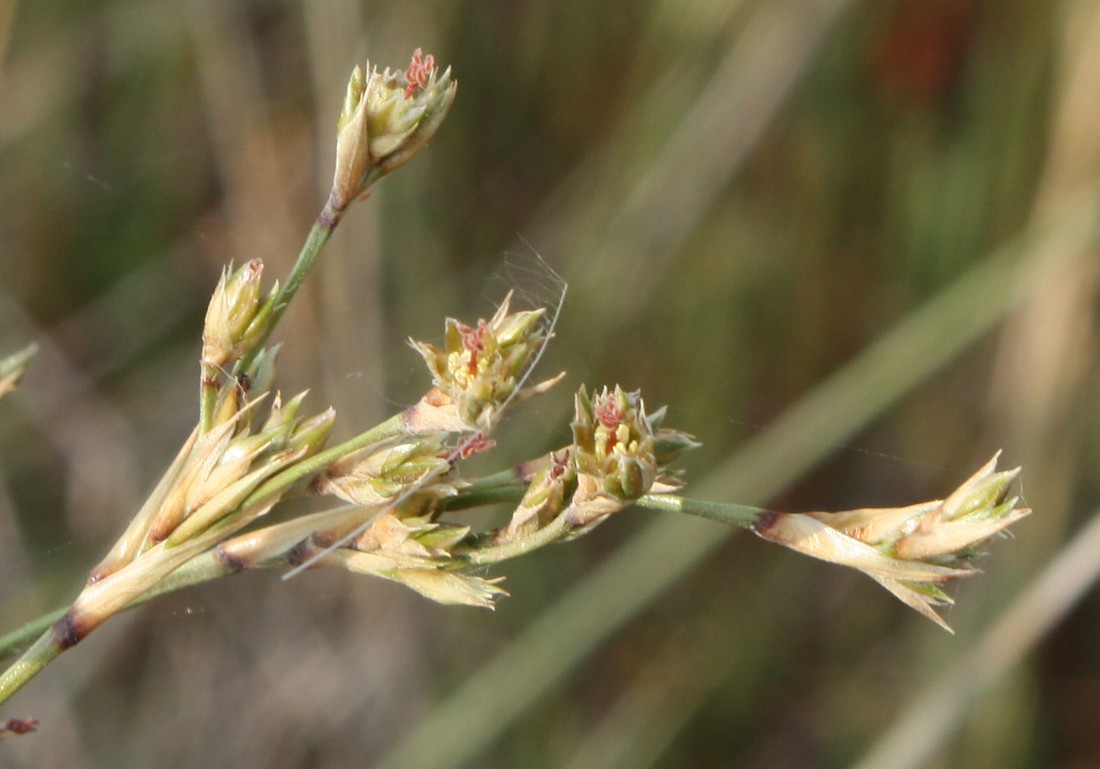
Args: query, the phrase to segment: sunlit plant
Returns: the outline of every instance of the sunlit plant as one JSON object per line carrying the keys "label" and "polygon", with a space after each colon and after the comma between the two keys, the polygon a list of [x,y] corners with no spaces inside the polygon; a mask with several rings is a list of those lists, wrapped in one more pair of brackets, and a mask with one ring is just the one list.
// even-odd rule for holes
{"label": "sunlit plant", "polygon": [[[211,297],[203,328],[197,424],[149,496],[69,606],[0,638],[0,654],[24,651],[0,676],[0,703],[8,699],[51,661],[113,616],[158,595],[242,571],[267,567],[333,567],[394,580],[440,603],[492,607],[506,592],[485,568],[555,542],[574,539],[633,506],[698,515],[749,528],[760,536],[816,558],[859,569],[938,625],[950,629],[935,609],[951,602],[942,584],[975,573],[968,563],[977,546],[1029,513],[1008,491],[1019,471],[995,472],[996,457],[944,499],[897,508],[795,514],[685,497],[674,462],[698,444],[690,435],[665,426],[665,408],[649,411],[640,394],[618,387],[578,388],[571,425],[572,441],[545,455],[479,478],[467,473],[463,459],[493,449],[493,433],[507,412],[560,383],[562,373],[539,381],[532,374],[554,331],[555,307],[514,308],[509,294],[492,317],[469,324],[447,318],[441,346],[413,340],[431,375],[431,384],[414,404],[339,445],[327,445],[334,409],[308,410],[304,393],[285,398],[274,386],[277,347],[268,341],[327,241],[352,203],[367,197],[378,182],[421,150],[440,127],[456,95],[451,73],[417,50],[405,71],[355,68],[337,125],[336,164],[331,191],[288,277],[264,290],[261,260],[225,269]],[[512,516],[492,530],[477,531],[448,517],[455,510],[511,503]],[[268,514],[287,498],[317,496],[333,502],[329,508],[265,525]],[[0,361],[0,398],[16,386],[35,350],[29,348]],[[33,731],[34,719],[10,719],[0,733]]]}

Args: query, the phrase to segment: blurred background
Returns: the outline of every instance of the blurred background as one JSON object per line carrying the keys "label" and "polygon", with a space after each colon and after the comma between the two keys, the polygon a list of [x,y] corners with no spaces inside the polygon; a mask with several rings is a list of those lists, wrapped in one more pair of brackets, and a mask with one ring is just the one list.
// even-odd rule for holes
{"label": "blurred background", "polygon": [[635,387],[705,446],[682,461],[694,495],[796,511],[907,504],[945,495],[1001,448],[1003,466],[1023,465],[1023,496],[1036,513],[991,547],[980,577],[952,587],[951,637],[858,574],[809,560],[715,524],[647,511],[626,511],[587,537],[498,567],[512,595],[493,612],[437,606],[398,586],[337,573],[248,574],[164,598],[115,620],[52,665],[4,708],[4,717],[38,717],[40,734],[0,742],[0,765],[15,767],[878,767],[1100,767],[1100,597],[1091,585],[1100,566],[1096,303],[1100,154],[1100,6],[1090,0],[638,0],[626,3],[500,1],[134,0],[92,3],[0,1],[0,351],[42,345],[22,388],[0,408],[0,632],[69,600],[187,436],[196,416],[198,338],[206,301],[222,265],[262,256],[271,279],[285,274],[329,189],[338,110],[351,67],[365,60],[402,68],[416,46],[452,65],[460,86],[453,110],[430,147],[348,214],[285,323],[279,382],[286,393],[309,387],[314,410],[336,406],[339,435],[350,436],[417,398],[429,380],[405,339],[439,340],[444,316],[484,316],[509,288],[554,302],[554,270],[570,287],[543,373],[570,372],[559,390],[519,410],[503,428],[493,470],[566,442],[572,391],[581,384]]}

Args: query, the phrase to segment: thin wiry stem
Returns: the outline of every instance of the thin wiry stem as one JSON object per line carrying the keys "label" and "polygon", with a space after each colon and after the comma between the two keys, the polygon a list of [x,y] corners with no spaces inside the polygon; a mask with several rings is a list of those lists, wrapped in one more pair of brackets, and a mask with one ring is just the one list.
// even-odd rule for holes
{"label": "thin wiry stem", "polygon": [[330,197],[316,219],[291,271],[279,291],[266,329],[251,351],[243,356],[234,369],[239,372],[247,370],[268,339],[311,269],[317,258],[339,223],[344,209],[337,208]]}

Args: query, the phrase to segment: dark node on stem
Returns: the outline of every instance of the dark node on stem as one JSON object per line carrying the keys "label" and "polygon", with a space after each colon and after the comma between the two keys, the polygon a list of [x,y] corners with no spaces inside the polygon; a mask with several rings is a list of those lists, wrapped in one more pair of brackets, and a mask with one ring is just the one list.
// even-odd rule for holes
{"label": "dark node on stem", "polygon": [[236,574],[248,569],[250,565],[247,560],[226,551],[223,546],[219,545],[214,551],[215,558],[226,566],[230,573]]}
{"label": "dark node on stem", "polygon": [[513,471],[517,479],[525,484],[530,484],[537,473],[533,462],[524,462],[514,466]]}
{"label": "dark node on stem", "polygon": [[309,546],[308,539],[304,539],[297,544],[287,552],[286,559],[288,564],[292,566],[299,566],[306,561],[309,555]]}
{"label": "dark node on stem", "polygon": [[[326,206],[321,212],[318,217],[317,224],[326,231],[332,232],[336,227],[338,220],[337,216],[330,212],[329,207]],[[333,208],[339,209],[339,207],[334,205]]]}
{"label": "dark node on stem", "polygon": [[85,633],[75,618],[71,609],[53,625],[52,630],[55,642],[60,650],[64,650],[68,649],[76,645],[84,637]]}
{"label": "dark node on stem", "polygon": [[751,527],[753,531],[763,534],[773,527],[778,517],[783,514],[776,512],[768,512],[762,514],[752,523]]}

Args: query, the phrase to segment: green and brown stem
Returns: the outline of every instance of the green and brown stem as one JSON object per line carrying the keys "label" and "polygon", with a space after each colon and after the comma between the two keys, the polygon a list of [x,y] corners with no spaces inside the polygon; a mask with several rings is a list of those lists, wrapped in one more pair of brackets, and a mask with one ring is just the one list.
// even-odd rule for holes
{"label": "green and brown stem", "polygon": [[[339,223],[346,206],[339,208],[331,194],[314,223],[285,282],[280,288],[265,329],[251,349],[238,360],[234,368],[234,374],[246,373],[264,346]],[[214,413],[220,388],[221,369],[202,363],[200,377],[200,433],[205,434],[213,425]]]}
{"label": "green and brown stem", "polygon": [[[223,551],[217,544],[239,527],[219,525],[176,548],[164,542],[141,557],[139,561],[94,585],[89,585],[69,609],[51,612],[0,638],[0,657],[36,638],[35,642],[0,677],[0,704],[9,698],[63,651],[72,646],[112,615],[161,595],[245,570],[301,562],[303,551],[278,547],[247,559]],[[280,473],[263,484],[240,506],[242,510],[286,489],[349,452],[402,433],[402,414],[398,414],[370,431]],[[747,528],[771,511],[761,508],[692,499],[669,494],[648,494],[634,503],[641,508],[690,514]],[[477,480],[444,503],[446,509],[461,509],[499,502],[519,502],[531,478],[521,467]],[[519,540],[500,545],[467,549],[458,554],[461,566],[481,566],[507,560],[568,537],[571,524],[563,514],[548,525]],[[321,552],[306,540],[308,549]],[[131,570],[136,565],[141,574]]]}

